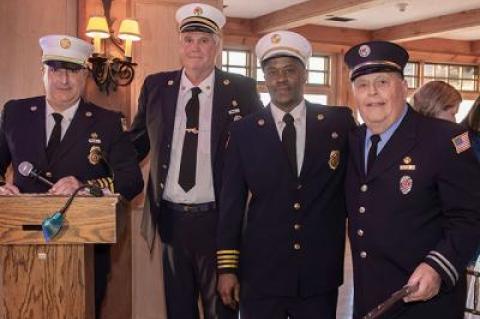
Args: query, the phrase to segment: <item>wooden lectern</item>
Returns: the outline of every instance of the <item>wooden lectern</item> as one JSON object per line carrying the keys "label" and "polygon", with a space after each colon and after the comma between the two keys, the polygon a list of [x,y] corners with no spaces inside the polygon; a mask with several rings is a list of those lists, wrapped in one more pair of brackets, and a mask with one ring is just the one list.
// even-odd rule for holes
{"label": "wooden lectern", "polygon": [[64,225],[58,236],[46,244],[41,229],[41,223],[48,216],[62,208],[69,197],[45,195],[20,195],[16,196],[0,196],[0,319],[94,319],[94,284],[93,261],[93,244],[102,243],[116,243],[118,230],[124,221],[120,220],[122,213],[117,212],[123,204],[116,195],[102,197],[80,196],[76,197],[67,212]]}

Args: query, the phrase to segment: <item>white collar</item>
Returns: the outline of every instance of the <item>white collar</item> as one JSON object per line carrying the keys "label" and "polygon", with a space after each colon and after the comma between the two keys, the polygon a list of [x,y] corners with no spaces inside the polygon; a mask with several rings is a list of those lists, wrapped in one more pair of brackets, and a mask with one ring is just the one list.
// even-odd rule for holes
{"label": "white collar", "polygon": [[192,83],[188,78],[185,73],[185,69],[183,69],[182,72],[180,84],[180,95],[184,95],[190,91],[193,87],[199,87],[206,96],[209,97],[212,95],[214,83],[215,75],[215,70],[212,70],[212,71],[200,84],[196,86],[192,84]]}
{"label": "white collar", "polygon": [[[295,121],[299,122],[303,118],[306,113],[306,109],[305,100],[302,100],[296,107],[289,112],[291,114]],[[271,102],[270,103],[271,107],[270,107],[275,123],[283,123],[283,118],[286,113],[286,112],[281,109]]]}
{"label": "white collar", "polygon": [[49,104],[47,100],[46,101],[46,114],[47,118],[53,113],[60,113],[63,117],[65,119],[71,122],[75,114],[78,109],[80,101],[80,99],[78,99],[78,101],[68,108],[62,112],[58,112],[54,110],[52,106]]}

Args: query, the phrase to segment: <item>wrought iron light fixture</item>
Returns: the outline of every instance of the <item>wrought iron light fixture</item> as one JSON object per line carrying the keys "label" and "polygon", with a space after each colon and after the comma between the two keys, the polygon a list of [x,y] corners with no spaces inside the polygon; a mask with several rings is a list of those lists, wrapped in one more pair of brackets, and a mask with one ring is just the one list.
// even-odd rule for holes
{"label": "wrought iron light fixture", "polygon": [[[125,19],[121,22],[117,38],[109,28],[109,24],[105,16],[91,16],[87,25],[86,35],[94,39],[94,52],[92,56],[89,60],[91,64],[91,70],[94,80],[100,91],[104,92],[108,95],[111,90],[115,91],[118,86],[128,86],[133,80],[135,73],[134,68],[137,64],[132,62],[132,42],[141,40],[141,36],[138,21],[131,19]],[[102,39],[110,39],[113,44],[123,52],[125,57],[121,58],[107,55],[102,52]]]}

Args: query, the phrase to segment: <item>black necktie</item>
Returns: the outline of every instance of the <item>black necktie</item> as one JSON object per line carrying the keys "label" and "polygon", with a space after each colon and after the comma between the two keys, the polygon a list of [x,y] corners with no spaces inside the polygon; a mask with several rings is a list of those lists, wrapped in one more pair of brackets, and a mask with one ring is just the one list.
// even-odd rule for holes
{"label": "black necktie", "polygon": [[377,157],[377,154],[378,144],[381,139],[380,136],[375,134],[370,137],[371,142],[371,146],[368,154],[367,163],[367,174],[371,171],[371,167],[372,168]]}
{"label": "black necktie", "polygon": [[298,176],[297,164],[296,147],[296,132],[294,124],[294,119],[291,114],[287,113],[283,116],[283,120],[286,124],[282,132],[282,143],[284,146],[287,153],[288,159],[294,172],[295,176]]}
{"label": "black necktie", "polygon": [[59,113],[52,113],[55,123],[52,132],[48,141],[48,144],[46,150],[48,160],[51,161],[52,157],[59,145],[61,140],[61,122],[63,118],[63,116]]}
{"label": "black necktie", "polygon": [[196,173],[197,151],[198,139],[199,117],[199,100],[198,96],[201,92],[201,88],[196,87],[191,88],[192,96],[185,106],[186,118],[186,130],[183,144],[178,183],[182,187],[186,193],[195,186]]}

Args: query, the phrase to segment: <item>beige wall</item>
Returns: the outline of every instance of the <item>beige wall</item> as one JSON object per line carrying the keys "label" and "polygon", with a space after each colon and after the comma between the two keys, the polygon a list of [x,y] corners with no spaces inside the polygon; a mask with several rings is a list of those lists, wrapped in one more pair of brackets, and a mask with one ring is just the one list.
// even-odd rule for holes
{"label": "beige wall", "polygon": [[0,108],[7,101],[11,99],[23,98],[43,94],[43,87],[41,81],[41,52],[38,42],[39,37],[53,33],[76,35],[77,25],[77,0],[1,0],[0,5],[0,30],[2,30],[2,41],[0,47]]}

